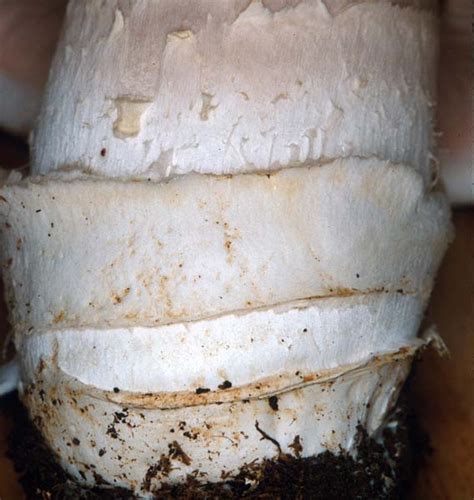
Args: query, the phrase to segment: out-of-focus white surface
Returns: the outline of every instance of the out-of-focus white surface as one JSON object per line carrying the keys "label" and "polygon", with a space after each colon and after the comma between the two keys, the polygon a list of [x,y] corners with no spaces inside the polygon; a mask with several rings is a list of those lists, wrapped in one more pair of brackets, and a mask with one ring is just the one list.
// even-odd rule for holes
{"label": "out-of-focus white surface", "polygon": [[20,379],[20,368],[17,359],[11,361],[0,366],[0,396],[1,396],[17,389]]}
{"label": "out-of-focus white surface", "polygon": [[38,89],[17,81],[5,75],[0,73],[0,128],[8,129],[14,132],[20,133],[29,131],[37,117],[39,111],[42,92]]}

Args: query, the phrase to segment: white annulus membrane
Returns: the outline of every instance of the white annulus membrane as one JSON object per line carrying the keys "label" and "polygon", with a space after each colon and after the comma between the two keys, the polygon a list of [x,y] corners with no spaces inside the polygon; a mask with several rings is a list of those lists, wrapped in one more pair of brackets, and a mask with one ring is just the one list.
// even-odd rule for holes
{"label": "white annulus membrane", "polygon": [[421,176],[408,167],[375,160],[345,159],[321,166],[287,168],[271,174],[241,174],[230,177],[192,174],[175,178],[167,183],[113,181],[60,174],[53,179],[34,179],[3,189],[0,213],[5,235],[0,254],[7,279],[7,297],[16,305],[11,312],[16,329],[68,326],[143,326],[198,319],[234,311],[263,307],[319,296],[386,291],[419,292],[428,298],[436,269],[445,250],[450,228],[446,199],[439,193],[426,193]]}
{"label": "white annulus membrane", "polygon": [[[107,391],[119,387],[121,392],[160,393],[165,405],[168,395],[175,392],[182,393],[182,403],[172,403],[183,406],[189,399],[189,394],[201,389],[207,389],[201,400],[209,399],[211,390],[218,393],[212,396],[215,400],[234,398],[235,389],[262,383],[264,379],[272,379],[272,389],[265,382],[265,391],[275,391],[299,384],[311,374],[336,371],[340,367],[368,362],[373,356],[394,352],[408,345],[416,345],[415,337],[421,318],[422,301],[420,297],[397,294],[374,293],[365,295],[301,301],[274,308],[221,316],[216,318],[156,327],[135,327],[111,329],[63,329],[34,332],[24,338],[22,345],[24,370],[31,380],[43,357],[55,358],[58,369],[85,384]],[[261,394],[254,387],[251,394]]]}

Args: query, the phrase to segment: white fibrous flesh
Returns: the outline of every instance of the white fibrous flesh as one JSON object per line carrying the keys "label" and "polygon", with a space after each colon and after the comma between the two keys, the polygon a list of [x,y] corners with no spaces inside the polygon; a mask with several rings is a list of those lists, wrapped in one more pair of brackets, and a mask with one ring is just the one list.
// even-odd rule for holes
{"label": "white fibrous flesh", "polygon": [[[24,402],[66,470],[83,483],[93,485],[96,477],[146,496],[166,482],[184,482],[190,473],[199,481],[214,482],[237,474],[243,467],[286,453],[306,457],[328,450],[355,452],[357,425],[362,424],[372,436],[378,434],[395,402],[416,351],[425,343],[417,335],[436,272],[452,232],[445,196],[432,188],[434,158],[433,123],[437,45],[436,19],[427,2],[269,1],[80,0],[70,4],[35,135],[32,176],[3,188],[0,199],[3,237],[1,246],[7,297],[21,364],[21,390]],[[147,472],[165,454],[173,466],[145,482]]]}

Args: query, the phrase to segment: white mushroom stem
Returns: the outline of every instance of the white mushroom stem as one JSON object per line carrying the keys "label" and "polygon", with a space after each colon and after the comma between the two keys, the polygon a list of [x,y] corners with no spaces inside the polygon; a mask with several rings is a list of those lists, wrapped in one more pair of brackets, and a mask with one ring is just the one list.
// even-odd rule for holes
{"label": "white mushroom stem", "polygon": [[[447,203],[442,194],[432,191],[433,147],[432,128],[437,39],[435,18],[426,2],[325,2],[318,0],[266,0],[262,1],[82,0],[71,2],[36,134],[31,178],[2,189],[0,211],[3,227],[2,255],[7,292],[22,370],[21,388],[25,402],[64,467],[82,483],[95,484],[90,465],[104,480],[146,496],[165,482],[183,482],[190,473],[200,481],[216,481],[235,475],[245,466],[288,452],[307,457],[324,451],[355,450],[356,426],[361,423],[376,436],[395,402],[415,351],[424,343],[416,336],[434,278],[451,233]],[[147,476],[163,455],[172,460],[172,472]]]}
{"label": "white mushroom stem", "polygon": [[98,2],[71,2],[66,18],[66,29],[56,56],[34,146],[33,173],[42,173],[73,168],[108,177],[161,179],[191,172],[219,174],[265,171],[352,156],[371,157],[410,165],[429,181],[433,146],[432,122],[435,97],[437,42],[435,16],[428,11],[395,6],[390,2],[335,2],[312,1],[186,0],[138,0],[131,2],[111,0],[105,6]]}

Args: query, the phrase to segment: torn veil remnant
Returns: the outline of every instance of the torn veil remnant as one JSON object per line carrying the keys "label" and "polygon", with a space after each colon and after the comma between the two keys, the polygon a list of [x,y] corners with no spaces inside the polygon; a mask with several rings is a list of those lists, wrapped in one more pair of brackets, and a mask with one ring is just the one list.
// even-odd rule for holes
{"label": "torn veil remnant", "polygon": [[139,136],[142,117],[145,112],[151,103],[150,101],[133,99],[125,97],[119,97],[115,101],[117,117],[113,125],[113,132],[116,137],[123,139]]}
{"label": "torn veil remnant", "polygon": [[238,1],[83,1],[71,2],[35,139],[32,177],[3,188],[0,209],[5,282],[21,365],[21,389],[24,402],[65,469],[83,484],[96,485],[97,478],[145,496],[167,483],[184,483],[190,473],[201,483],[235,477],[247,465],[277,458],[281,453],[305,458],[327,451],[355,451],[357,427],[361,422],[372,436],[379,432],[408,372],[412,356],[424,342],[416,336],[436,271],[450,237],[449,211],[443,195],[431,190],[432,123],[436,53],[436,22],[431,10],[385,2],[339,2],[335,11],[319,0],[247,2]]}

